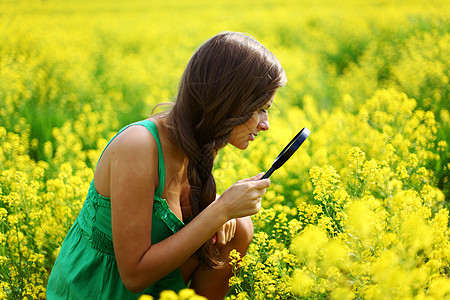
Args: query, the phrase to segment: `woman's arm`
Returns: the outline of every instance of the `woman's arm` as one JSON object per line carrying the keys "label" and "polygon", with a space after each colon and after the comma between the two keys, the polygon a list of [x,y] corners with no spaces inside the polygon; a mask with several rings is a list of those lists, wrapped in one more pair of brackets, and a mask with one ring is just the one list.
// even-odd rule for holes
{"label": "woman's arm", "polygon": [[236,183],[181,230],[163,241],[152,245],[151,237],[152,212],[154,192],[158,184],[158,163],[157,148],[155,140],[149,137],[150,133],[145,128],[138,126],[134,126],[127,129],[127,134],[119,135],[111,146],[109,158],[110,168],[110,184],[113,238],[115,253],[120,274],[125,285],[131,292],[140,292],[178,267],[183,263],[212,236],[216,233],[221,226],[230,219],[255,214],[260,208],[260,198],[270,184],[270,180],[258,180],[260,175]]}

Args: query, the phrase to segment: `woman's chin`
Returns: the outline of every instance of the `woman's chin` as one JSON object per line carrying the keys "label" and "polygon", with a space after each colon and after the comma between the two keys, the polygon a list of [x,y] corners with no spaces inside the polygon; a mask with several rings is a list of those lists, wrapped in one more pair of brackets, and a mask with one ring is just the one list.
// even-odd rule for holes
{"label": "woman's chin", "polygon": [[248,148],[249,144],[249,142],[245,142],[247,143],[242,143],[238,144],[230,143],[232,145],[237,148],[241,150],[244,150]]}

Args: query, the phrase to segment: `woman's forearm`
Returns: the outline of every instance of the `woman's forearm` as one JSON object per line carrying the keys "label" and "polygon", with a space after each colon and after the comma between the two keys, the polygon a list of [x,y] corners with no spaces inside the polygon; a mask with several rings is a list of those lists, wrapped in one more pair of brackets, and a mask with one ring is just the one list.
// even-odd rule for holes
{"label": "woman's forearm", "polygon": [[140,292],[149,286],[165,276],[185,262],[191,256],[209,239],[214,235],[217,231],[227,220],[226,215],[221,212],[221,204],[215,201],[178,232],[164,240],[149,247],[135,267],[129,273],[122,276],[125,286],[131,291],[136,292]]}

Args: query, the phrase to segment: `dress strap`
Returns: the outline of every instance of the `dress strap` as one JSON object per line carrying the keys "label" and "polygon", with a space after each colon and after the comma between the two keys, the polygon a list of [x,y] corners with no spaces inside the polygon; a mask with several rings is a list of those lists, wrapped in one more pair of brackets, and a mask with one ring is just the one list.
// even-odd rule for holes
{"label": "dress strap", "polygon": [[155,192],[155,196],[160,197],[162,197],[162,195],[165,183],[165,169],[164,158],[160,139],[157,127],[155,123],[153,121],[149,120],[142,120],[131,125],[141,125],[147,128],[153,136],[155,139],[157,145],[158,153],[158,167],[159,183],[157,188]]}
{"label": "dress strap", "polygon": [[159,183],[157,188],[155,192],[155,196],[162,197],[162,195],[165,183],[165,171],[164,158],[160,139],[157,127],[153,121],[146,119],[147,120],[142,120],[128,125],[119,130],[115,135],[108,143],[101,153],[99,161],[106,149],[109,145],[118,135],[131,126],[140,125],[146,127],[150,132],[153,136],[156,142],[158,151],[158,167]]}

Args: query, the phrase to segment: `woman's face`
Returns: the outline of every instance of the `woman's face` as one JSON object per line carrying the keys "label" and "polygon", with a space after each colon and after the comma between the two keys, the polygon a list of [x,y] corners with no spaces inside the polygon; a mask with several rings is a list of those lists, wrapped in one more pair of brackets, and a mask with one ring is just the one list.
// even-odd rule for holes
{"label": "woman's face", "polygon": [[242,150],[246,149],[248,146],[250,141],[253,141],[257,136],[260,131],[267,131],[269,128],[269,123],[267,110],[270,108],[274,100],[275,93],[267,103],[257,111],[253,113],[252,117],[245,123],[241,125],[235,127],[232,131],[229,142],[232,145]]}

